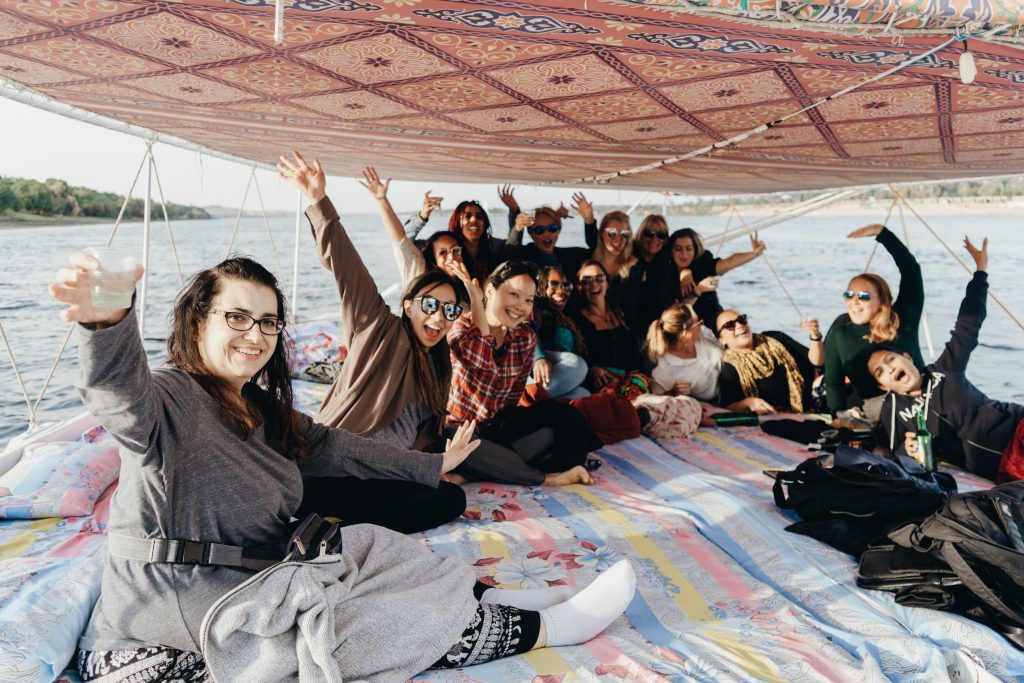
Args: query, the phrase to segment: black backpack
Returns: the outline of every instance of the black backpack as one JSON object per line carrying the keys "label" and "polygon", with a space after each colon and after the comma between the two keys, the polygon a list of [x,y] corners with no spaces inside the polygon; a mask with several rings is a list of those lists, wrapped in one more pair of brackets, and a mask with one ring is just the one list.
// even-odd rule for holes
{"label": "black backpack", "polygon": [[899,546],[928,555],[930,561],[941,560],[971,594],[971,600],[953,599],[949,608],[985,622],[999,630],[1019,647],[1024,646],[1024,480],[985,490],[951,496],[937,512],[920,522],[908,524],[891,532],[889,536]]}
{"label": "black backpack", "polygon": [[925,471],[910,458],[890,459],[867,451],[839,445],[835,453],[809,458],[792,471],[776,473],[773,489],[776,504],[781,508],[794,510],[802,519],[785,530],[815,538],[849,554],[860,555],[871,540],[911,520],[918,521],[933,513],[956,488],[956,481],[946,473]]}

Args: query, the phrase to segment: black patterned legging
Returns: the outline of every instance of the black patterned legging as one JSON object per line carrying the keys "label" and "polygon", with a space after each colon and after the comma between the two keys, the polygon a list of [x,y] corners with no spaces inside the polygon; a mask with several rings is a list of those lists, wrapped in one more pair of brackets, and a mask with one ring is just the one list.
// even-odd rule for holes
{"label": "black patterned legging", "polygon": [[[536,644],[540,631],[541,620],[538,612],[502,605],[480,604],[460,639],[449,651],[433,664],[431,668],[459,668],[527,652]],[[99,683],[201,683],[211,680],[201,654],[162,647],[106,651],[79,651],[77,661],[79,673],[84,681]],[[479,599],[488,586],[478,582],[474,587],[474,595]]]}

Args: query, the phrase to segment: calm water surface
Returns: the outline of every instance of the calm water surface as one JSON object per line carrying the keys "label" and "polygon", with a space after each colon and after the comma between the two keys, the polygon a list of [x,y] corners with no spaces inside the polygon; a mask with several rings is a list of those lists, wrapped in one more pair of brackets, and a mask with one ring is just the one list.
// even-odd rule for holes
{"label": "calm water surface", "polygon": [[[0,319],[33,402],[38,394],[69,327],[57,318],[61,306],[49,299],[45,288],[73,250],[105,243],[112,225],[0,229]],[[883,218],[884,208],[878,217],[803,217],[762,232],[770,262],[806,317],[818,317],[824,327],[845,310],[840,295],[852,275],[865,269],[874,241],[845,239],[849,230]],[[1008,216],[980,217],[949,215],[926,218],[939,235],[969,262],[969,257],[960,245],[965,232],[978,239],[990,236],[990,287],[1018,318],[1024,318],[1024,247],[1019,220]],[[922,327],[922,348],[928,361],[927,329],[939,354],[953,323],[969,275],[921,225],[908,218],[909,239],[925,273],[927,327]],[[1024,332],[990,300],[989,314],[969,370],[972,380],[993,398],[1024,402]],[[759,259],[723,277],[719,293],[722,304],[749,313],[754,330],[779,329],[801,339],[798,316],[764,261]],[[180,283],[165,225],[154,222],[150,253],[150,276],[145,332],[146,347],[153,360],[162,354],[169,310]],[[242,219],[232,251],[257,258],[280,277],[290,297],[296,221],[292,218],[270,218],[270,236],[262,219]],[[174,235],[184,277],[225,258],[235,219],[173,223]],[[332,312],[337,304],[332,279],[317,260],[304,218],[300,234],[297,309],[300,317]],[[375,216],[353,215],[342,218],[381,289],[398,282],[399,276],[387,238]],[[72,384],[77,370],[74,336],[38,409],[40,423],[65,418],[83,410]],[[6,354],[0,349],[0,447],[27,427],[28,411]],[[746,238],[728,243],[721,249],[715,236],[726,224],[720,217],[674,217],[672,227],[691,226],[701,231],[716,256],[748,249]],[[121,226],[113,245],[135,248],[141,256],[142,230],[140,223]],[[880,249],[870,267],[895,285],[899,277],[888,255]],[[561,244],[582,246],[581,224],[569,220]],[[432,219],[430,226],[447,225],[446,216]],[[496,213],[494,224],[504,226],[504,213]],[[504,236],[504,228],[498,227],[494,234]]]}

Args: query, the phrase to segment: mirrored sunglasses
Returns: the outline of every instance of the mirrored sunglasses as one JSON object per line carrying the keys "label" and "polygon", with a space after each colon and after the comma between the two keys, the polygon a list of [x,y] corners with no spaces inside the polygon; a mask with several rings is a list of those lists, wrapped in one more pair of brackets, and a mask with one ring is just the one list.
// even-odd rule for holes
{"label": "mirrored sunglasses", "polygon": [[420,308],[422,312],[428,315],[433,315],[440,307],[443,317],[450,322],[456,321],[462,313],[463,309],[461,305],[449,302],[443,303],[436,297],[428,295],[413,298],[412,301],[420,300]]}
{"label": "mirrored sunglasses", "polygon": [[719,334],[722,332],[727,330],[733,332],[738,325],[747,326],[748,316],[743,314],[732,320],[723,323],[719,329]]}
{"label": "mirrored sunglasses", "polygon": [[631,231],[626,229],[620,230],[613,228],[609,228],[604,231],[611,239],[615,239],[621,236],[622,237],[627,239],[631,236]]}
{"label": "mirrored sunglasses", "polygon": [[569,282],[559,281],[548,281],[547,286],[548,289],[561,289],[567,293],[571,293],[573,289],[573,285]]}
{"label": "mirrored sunglasses", "polygon": [[450,249],[439,249],[436,253],[438,257],[443,259],[449,255],[456,256],[462,254],[462,247],[458,246],[455,246]]}
{"label": "mirrored sunglasses", "polygon": [[534,235],[540,235],[545,232],[554,233],[558,232],[561,228],[560,224],[555,223],[530,226],[529,231]]}
{"label": "mirrored sunglasses", "polygon": [[847,290],[842,293],[843,299],[851,300],[856,297],[858,301],[870,301],[872,298],[872,293],[865,291]]}

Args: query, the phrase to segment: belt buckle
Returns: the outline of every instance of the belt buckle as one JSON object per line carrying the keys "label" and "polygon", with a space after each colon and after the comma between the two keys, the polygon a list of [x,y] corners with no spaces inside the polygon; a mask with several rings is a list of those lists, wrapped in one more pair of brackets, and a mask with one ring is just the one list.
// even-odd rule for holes
{"label": "belt buckle", "polygon": [[207,564],[207,546],[205,543],[192,541],[183,541],[180,546],[178,562],[184,564],[194,564],[203,565]]}

